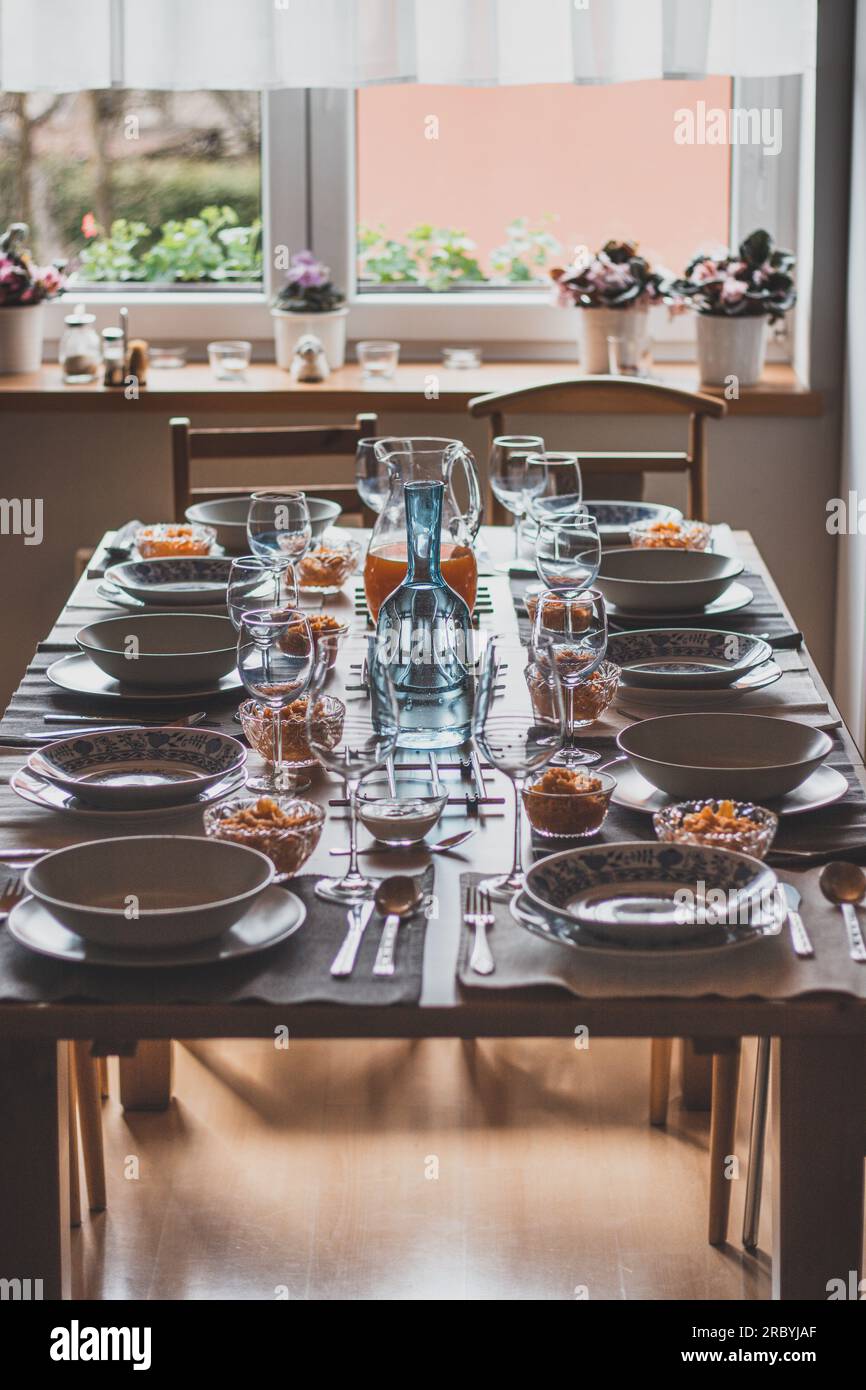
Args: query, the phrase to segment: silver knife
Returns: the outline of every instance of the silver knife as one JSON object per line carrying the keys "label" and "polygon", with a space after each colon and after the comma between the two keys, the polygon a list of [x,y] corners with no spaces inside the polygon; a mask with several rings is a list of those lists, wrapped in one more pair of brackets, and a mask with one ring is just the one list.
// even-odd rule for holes
{"label": "silver knife", "polygon": [[801,894],[794,886],[788,883],[781,884],[788,906],[787,918],[793,947],[797,956],[801,958],[814,958],[814,950],[809,936],[798,910],[801,900]]}
{"label": "silver knife", "polygon": [[330,968],[330,974],[335,977],[345,977],[352,973],[364,933],[374,909],[375,902],[371,899],[350,907],[348,911],[348,931],[338,952]]}

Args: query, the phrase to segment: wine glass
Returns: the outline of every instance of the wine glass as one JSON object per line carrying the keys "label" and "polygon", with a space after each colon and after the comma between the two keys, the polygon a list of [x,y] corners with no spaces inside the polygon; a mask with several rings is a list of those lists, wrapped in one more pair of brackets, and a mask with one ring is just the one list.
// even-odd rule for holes
{"label": "wine glass", "polygon": [[247,524],[247,533],[250,549],[256,556],[268,560],[279,569],[299,563],[310,547],[312,536],[311,518],[304,492],[258,492],[251,495]]}
{"label": "wine glass", "polygon": [[383,441],[378,438],[369,437],[360,439],[356,449],[355,472],[357,490],[364,504],[376,513],[380,513],[383,509],[389,493],[390,481],[388,467],[375,452],[375,446]]}
{"label": "wine glass", "polygon": [[514,515],[514,559],[520,558],[521,519],[526,513],[532,498],[541,494],[547,483],[544,461],[544,442],[540,436],[496,436],[492,443],[489,459],[489,474],[491,490],[503,507]]}
{"label": "wine glass", "polygon": [[249,610],[275,609],[281,606],[281,573],[268,561],[256,556],[245,556],[232,559],[226,593],[226,603],[228,614],[236,630],[240,629],[242,617]]}
{"label": "wine glass", "polygon": [[277,794],[294,789],[282,758],[282,710],[303,694],[310,681],[315,655],[314,639],[306,617],[299,609],[285,607],[246,610],[241,614],[238,641],[238,670],[247,691],[270,712],[273,729],[273,778],[258,778],[248,783],[249,788]]}
{"label": "wine glass", "polygon": [[532,651],[539,666],[548,678],[561,682],[564,692],[566,739],[553,761],[567,766],[590,765],[600,760],[600,752],[579,749],[575,743],[575,691],[591,679],[605,658],[608,638],[608,626],[604,598],[598,590],[588,589],[575,595],[549,590],[539,595],[531,639]]}
{"label": "wine glass", "polygon": [[537,470],[543,463],[545,478],[545,486],[542,492],[533,496],[529,503],[529,512],[538,525],[545,521],[569,516],[582,509],[582,474],[578,454],[571,452],[544,450],[539,458],[532,457],[531,467]]}
{"label": "wine glass", "polygon": [[328,677],[329,657],[327,650],[320,650],[312,675],[306,713],[307,742],[323,766],[343,780],[349,813],[349,863],[343,878],[323,878],[315,884],[315,893],[325,900],[349,904],[371,897],[377,885],[361,873],[358,866],[356,837],[357,827],[357,793],[361,778],[389,763],[396,747],[399,724],[398,707],[385,651],[376,636],[368,638],[367,681],[370,693],[369,701],[348,701],[340,736],[317,716],[316,704]]}
{"label": "wine glass", "polygon": [[562,746],[564,738],[564,705],[562,687],[556,667],[551,667],[551,695],[558,728],[538,721],[531,709],[511,707],[511,701],[494,702],[497,676],[506,665],[509,673],[525,668],[527,653],[516,637],[493,636],[488,641],[482,654],[472,719],[472,736],[478,751],[490,764],[509,778],[514,786],[515,804],[513,863],[509,873],[485,881],[481,884],[493,898],[508,899],[524,885],[522,854],[522,792],[528,776],[550,761]]}
{"label": "wine glass", "polygon": [[598,574],[601,561],[601,542],[596,519],[587,512],[580,511],[570,516],[547,520],[540,524],[535,544],[535,563],[538,576],[548,589],[566,593],[577,593],[593,584]]}

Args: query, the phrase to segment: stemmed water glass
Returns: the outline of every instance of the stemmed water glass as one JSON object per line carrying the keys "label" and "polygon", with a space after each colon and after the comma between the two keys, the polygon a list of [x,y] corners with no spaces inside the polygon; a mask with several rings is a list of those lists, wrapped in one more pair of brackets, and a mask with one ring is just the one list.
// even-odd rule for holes
{"label": "stemmed water glass", "polygon": [[537,456],[533,456],[527,463],[537,474],[543,470],[545,481],[544,489],[529,499],[529,513],[539,525],[545,521],[572,515],[582,509],[583,485],[581,468],[578,454],[573,452],[544,450]]}
{"label": "stemmed water glass", "polygon": [[[281,604],[281,572],[268,561],[256,556],[243,556],[232,560],[226,592],[227,612],[236,630],[240,629],[242,617],[247,611],[280,608]],[[287,602],[285,606],[296,606],[297,597],[293,603]]]}
{"label": "stemmed water glass", "polygon": [[482,654],[472,719],[472,736],[478,751],[490,764],[509,778],[514,786],[515,804],[513,863],[508,873],[480,883],[496,899],[508,899],[524,885],[522,850],[523,829],[522,816],[522,792],[528,777],[551,760],[562,746],[564,738],[564,703],[557,669],[552,667],[551,684],[552,706],[559,728],[538,721],[531,710],[511,707],[511,702],[494,703],[497,675],[507,666],[509,673],[525,668],[527,653],[516,637],[493,636],[488,641]]}
{"label": "stemmed water glass", "polygon": [[544,462],[544,443],[540,436],[496,436],[492,443],[489,459],[489,475],[491,490],[502,506],[514,515],[514,559],[520,558],[521,520],[527,511],[533,498],[542,494],[548,482]]}
{"label": "stemmed water glass", "polygon": [[251,495],[247,524],[247,535],[250,548],[254,555],[267,560],[278,569],[297,565],[310,547],[312,536],[311,520],[305,493],[299,492],[258,492]]}
{"label": "stemmed water glass", "polygon": [[306,710],[306,736],[310,748],[324,767],[342,779],[349,812],[349,863],[343,878],[323,878],[316,883],[315,892],[320,898],[346,904],[358,902],[374,895],[376,884],[359,871],[357,853],[357,791],[362,777],[389,762],[396,747],[399,724],[397,701],[388,668],[387,654],[374,635],[368,641],[366,675],[370,700],[347,702],[341,733],[337,739],[332,728],[317,715],[316,705],[327,681],[330,657],[323,643],[314,667]]}
{"label": "stemmed water glass", "polygon": [[571,515],[548,520],[540,524],[535,544],[535,562],[537,575],[546,588],[564,593],[577,593],[593,584],[598,574],[601,562],[601,543],[597,521],[587,512],[579,511]]}
{"label": "stemmed water glass", "polygon": [[560,682],[564,693],[566,740],[553,761],[568,766],[597,763],[601,755],[597,752],[578,749],[575,743],[575,691],[592,677],[604,660],[607,651],[608,627],[604,598],[598,590],[588,589],[576,594],[547,591],[538,597],[531,639],[532,652],[539,667],[554,689]]}
{"label": "stemmed water glass", "polygon": [[283,737],[282,710],[303,694],[311,679],[315,655],[314,641],[308,621],[301,610],[285,607],[246,610],[241,615],[238,640],[238,670],[247,691],[270,712],[273,731],[273,777],[248,781],[249,788],[278,794],[292,789],[291,780],[283,763],[282,750]]}
{"label": "stemmed water glass", "polygon": [[357,490],[364,504],[377,514],[381,512],[388,497],[390,484],[388,467],[375,452],[375,446],[383,442],[380,438],[371,437],[359,439],[356,449],[355,472]]}

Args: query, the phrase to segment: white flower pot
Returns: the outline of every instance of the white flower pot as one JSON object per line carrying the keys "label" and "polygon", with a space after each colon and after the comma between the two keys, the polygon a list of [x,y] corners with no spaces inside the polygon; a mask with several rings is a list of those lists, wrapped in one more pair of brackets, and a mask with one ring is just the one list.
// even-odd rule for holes
{"label": "white flower pot", "polygon": [[605,307],[585,308],[580,309],[580,360],[584,373],[592,375],[604,375],[611,372],[608,337],[618,338],[617,358],[621,372],[636,373],[641,369],[642,360],[649,347],[649,311],[646,305],[618,309]]}
{"label": "white flower pot", "polygon": [[278,367],[286,370],[290,369],[296,344],[303,335],[312,334],[321,341],[330,369],[341,368],[345,362],[347,320],[349,311],[346,307],[330,311],[310,314],[276,309],[271,310],[274,328],[276,360]]}
{"label": "white flower pot", "polygon": [[760,380],[765,363],[768,319],[764,316],[735,316],[699,314],[697,321],[698,358],[702,383],[709,385],[727,385],[730,378],[736,378],[738,386],[752,385]]}
{"label": "white flower pot", "polygon": [[44,322],[44,303],[29,305],[0,307],[0,373],[5,374],[38,372],[42,362]]}

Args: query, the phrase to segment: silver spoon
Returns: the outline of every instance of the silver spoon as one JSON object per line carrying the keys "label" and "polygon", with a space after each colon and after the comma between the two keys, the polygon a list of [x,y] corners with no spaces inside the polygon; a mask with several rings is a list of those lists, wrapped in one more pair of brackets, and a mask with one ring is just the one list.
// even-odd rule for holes
{"label": "silver spoon", "polygon": [[866,889],[866,875],[859,866],[843,861],[833,861],[822,870],[819,879],[819,886],[826,899],[841,908],[848,936],[850,959],[861,963],[866,962],[866,948],[854,905],[861,900]]}
{"label": "silver spoon", "polygon": [[[382,853],[390,850],[401,849],[423,849],[430,853],[446,853],[462,844],[477,832],[472,828],[445,838],[438,842],[430,844],[422,840],[413,845],[390,845],[379,843],[360,851],[359,854]],[[334,848],[329,851],[332,856],[349,856],[350,850],[343,848]]]}
{"label": "silver spoon", "polygon": [[392,976],[395,972],[395,957],[397,936],[401,920],[411,916],[417,911],[422,899],[421,890],[417,879],[406,875],[394,875],[382,880],[378,886],[375,895],[376,910],[386,918],[373,969],[373,976]]}

